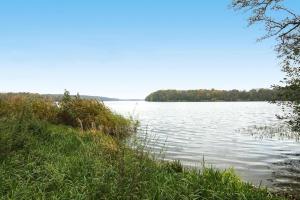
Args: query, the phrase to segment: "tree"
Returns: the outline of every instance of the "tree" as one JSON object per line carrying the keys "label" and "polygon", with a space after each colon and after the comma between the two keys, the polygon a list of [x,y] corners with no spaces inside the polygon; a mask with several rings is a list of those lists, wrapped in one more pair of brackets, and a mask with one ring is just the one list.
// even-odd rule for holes
{"label": "tree", "polygon": [[279,91],[272,89],[274,90],[268,89],[254,89],[249,91],[229,90],[230,91],[222,90],[217,90],[213,89],[209,90],[205,89],[201,89],[197,90],[160,90],[152,93],[146,97],[146,101],[163,102],[176,102],[181,101],[190,102],[213,101],[273,101],[278,99],[277,95]]}
{"label": "tree", "polygon": [[286,77],[282,80],[280,85],[272,86],[280,91],[281,100],[282,99],[288,100],[283,102],[275,102],[282,105],[283,109],[288,107],[292,109],[284,109],[289,111],[284,113],[286,114],[279,118],[287,120],[294,130],[300,131],[300,15],[294,12],[293,9],[283,6],[284,0],[232,0],[232,7],[236,10],[243,10],[250,13],[249,22],[249,26],[256,24],[263,24],[265,28],[266,34],[259,38],[258,41],[270,38],[275,38],[276,40],[275,51],[277,52],[278,56],[281,61],[282,69]]}

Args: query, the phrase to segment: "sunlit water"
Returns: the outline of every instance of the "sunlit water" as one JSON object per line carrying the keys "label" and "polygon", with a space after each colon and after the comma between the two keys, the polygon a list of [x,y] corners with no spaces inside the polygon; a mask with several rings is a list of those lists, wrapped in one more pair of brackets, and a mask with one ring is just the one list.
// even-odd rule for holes
{"label": "sunlit water", "polygon": [[206,165],[221,169],[232,168],[245,180],[257,185],[261,184],[275,189],[300,191],[300,143],[293,138],[277,137],[269,137],[268,134],[274,132],[283,133],[287,130],[278,128],[281,122],[276,118],[275,114],[280,114],[281,110],[278,106],[264,102],[209,102],[187,103],[183,102],[173,103],[162,102],[158,103],[152,102],[138,102],[126,101],[122,102],[104,102],[115,111],[124,115],[130,115],[141,121],[141,136],[147,129],[148,137],[153,138],[151,146],[155,152],[164,149],[164,155],[166,159],[175,160],[180,160],[184,165],[195,166],[202,166],[203,157]]}

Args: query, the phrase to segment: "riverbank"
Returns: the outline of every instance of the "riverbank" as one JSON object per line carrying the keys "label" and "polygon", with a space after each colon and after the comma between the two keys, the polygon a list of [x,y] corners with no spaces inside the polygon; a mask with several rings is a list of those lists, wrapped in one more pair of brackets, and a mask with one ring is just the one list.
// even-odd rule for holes
{"label": "riverbank", "polygon": [[133,150],[125,146],[117,140],[99,132],[81,132],[70,127],[53,125],[42,122],[29,122],[20,126],[19,130],[11,131],[11,126],[16,122],[1,122],[1,136],[4,132],[7,138],[11,136],[8,144],[14,147],[14,151],[1,155],[0,174],[0,195],[2,199],[130,199],[195,199],[199,198],[222,199],[277,199],[264,189],[258,189],[246,183],[241,182],[232,171],[219,171],[211,169],[206,169],[199,171],[185,171],[178,162],[166,163],[154,161],[149,154],[139,150]]}
{"label": "riverbank", "polygon": [[[68,111],[64,116],[75,116],[79,113],[85,113],[79,121],[77,126],[66,120],[69,124],[65,124],[60,120],[55,120],[55,117],[60,116],[62,110],[56,111],[51,110],[56,108],[40,99],[21,99],[15,98],[9,98],[9,102],[0,100],[0,183],[0,199],[7,199],[281,199],[263,188],[258,188],[243,182],[230,170],[221,171],[209,168],[198,170],[188,170],[183,168],[179,162],[165,162],[155,160],[150,153],[145,152],[142,146],[135,146],[138,148],[129,148],[126,144],[129,132],[123,134],[119,131],[132,131],[132,120],[127,120],[104,109],[100,112],[104,118],[99,118],[98,113],[94,115],[90,106],[95,104],[88,100],[65,100],[70,103],[65,105]],[[102,120],[101,123],[107,123],[98,128],[96,119]],[[88,126],[88,119],[96,124]],[[102,107],[97,104],[97,108]],[[19,105],[18,109],[14,108]]]}

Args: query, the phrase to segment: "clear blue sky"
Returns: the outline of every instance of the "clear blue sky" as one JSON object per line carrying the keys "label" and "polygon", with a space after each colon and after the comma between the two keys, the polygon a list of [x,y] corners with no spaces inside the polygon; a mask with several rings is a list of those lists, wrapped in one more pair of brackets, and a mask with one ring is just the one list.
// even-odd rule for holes
{"label": "clear blue sky", "polygon": [[[179,0],[82,0],[3,0],[0,4],[0,92],[16,92],[21,91],[45,93],[62,93],[65,88],[74,93],[124,98],[144,98],[148,93],[160,89],[188,89],[205,88],[228,89],[246,89],[266,87],[278,82],[283,77],[274,52],[272,40],[257,44],[256,39],[263,33],[260,27],[247,28],[246,15],[229,10],[230,0],[210,1],[189,0],[185,1]],[[300,8],[300,1],[294,0],[293,5]]]}

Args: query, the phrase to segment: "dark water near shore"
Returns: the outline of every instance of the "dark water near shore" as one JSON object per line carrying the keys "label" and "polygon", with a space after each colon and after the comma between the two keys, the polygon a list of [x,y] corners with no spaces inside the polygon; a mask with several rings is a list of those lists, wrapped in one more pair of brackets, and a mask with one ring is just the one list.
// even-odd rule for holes
{"label": "dark water near shore", "polygon": [[281,113],[280,107],[264,102],[215,102],[181,103],[159,103],[124,101],[126,102],[106,102],[107,105],[117,112],[125,115],[129,115],[133,116],[140,121],[142,130],[140,134],[142,137],[147,129],[147,137],[152,138],[149,144],[155,153],[164,149],[165,159],[176,160],[180,160],[184,165],[195,166],[202,166],[203,157],[206,165],[212,165],[213,167],[223,169],[233,167],[235,170],[244,180],[249,181],[257,185],[260,184],[276,189],[291,191],[300,193],[300,143],[294,138],[287,137],[289,131],[282,126],[280,121],[274,116]]}

